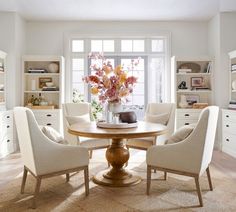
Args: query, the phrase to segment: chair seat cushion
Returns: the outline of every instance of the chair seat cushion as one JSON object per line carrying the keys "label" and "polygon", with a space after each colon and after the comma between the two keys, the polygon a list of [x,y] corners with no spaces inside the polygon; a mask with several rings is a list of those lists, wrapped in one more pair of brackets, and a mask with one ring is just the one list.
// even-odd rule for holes
{"label": "chair seat cushion", "polygon": [[85,115],[75,116],[66,116],[66,120],[68,121],[69,125],[72,125],[76,123],[83,123],[90,122],[90,115],[88,114],[83,114]]}
{"label": "chair seat cushion", "polygon": [[96,149],[105,148],[109,146],[110,144],[110,140],[108,139],[99,139],[91,138],[79,137],[80,142],[80,146],[87,147],[85,148],[92,149]]}
{"label": "chair seat cushion", "polygon": [[150,114],[147,113],[145,116],[145,121],[155,123],[159,123],[165,125],[167,125],[167,123],[169,119],[169,115],[168,113],[164,113],[156,115]]}
{"label": "chair seat cushion", "polygon": [[127,140],[126,145],[127,147],[141,149],[145,150],[149,147],[153,145],[153,142],[155,138],[153,137],[142,137],[144,138],[129,139]]}
{"label": "chair seat cushion", "polygon": [[189,136],[192,132],[194,129],[196,125],[197,124],[189,124],[191,125],[186,125],[182,127],[179,128],[174,134],[170,136],[170,138],[165,141],[165,144],[171,144],[179,142],[183,140]]}
{"label": "chair seat cushion", "polygon": [[67,143],[66,139],[65,141],[62,135],[53,128],[49,126],[43,126],[41,129],[45,136],[49,138],[51,140],[57,143],[67,144]]}

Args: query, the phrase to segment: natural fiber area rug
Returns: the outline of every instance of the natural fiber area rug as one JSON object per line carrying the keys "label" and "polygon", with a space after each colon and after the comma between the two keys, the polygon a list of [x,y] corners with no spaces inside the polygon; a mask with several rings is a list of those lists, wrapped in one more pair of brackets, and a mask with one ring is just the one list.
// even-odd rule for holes
{"label": "natural fiber area rug", "polygon": [[[68,184],[66,183],[64,175],[43,180],[39,197],[37,201],[37,210],[30,209],[32,195],[34,190],[35,180],[30,174],[26,183],[25,194],[20,194],[20,189],[22,173],[20,174],[0,191],[0,211],[24,211],[28,210],[37,211],[67,211],[71,212],[75,211],[108,212],[125,211],[129,212],[134,211],[222,211],[236,211],[236,181],[230,178],[224,173],[218,170],[214,164],[210,167],[214,187],[214,191],[210,191],[205,173],[200,180],[202,190],[204,205],[203,209],[198,207],[198,200],[194,180],[191,178],[170,174],[167,181],[162,180],[164,174],[160,172],[152,174],[152,180],[150,197],[145,194],[146,188],[146,176],[145,151],[132,151],[130,162],[128,168],[134,171],[144,179],[139,185],[123,188],[115,188],[99,186],[90,181],[90,194],[86,198],[84,194],[84,187],[83,172],[73,174]],[[90,178],[99,171],[108,167],[104,157],[104,149],[98,151],[94,151],[93,158],[90,163]]]}

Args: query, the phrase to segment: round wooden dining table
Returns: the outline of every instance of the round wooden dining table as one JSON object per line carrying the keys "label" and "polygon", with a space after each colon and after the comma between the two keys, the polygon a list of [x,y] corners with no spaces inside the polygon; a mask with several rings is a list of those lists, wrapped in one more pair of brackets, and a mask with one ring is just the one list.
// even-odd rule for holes
{"label": "round wooden dining table", "polygon": [[107,170],[102,171],[93,177],[94,183],[101,185],[117,187],[121,187],[133,185],[137,184],[141,181],[141,177],[137,176],[133,174],[125,168],[125,164],[129,159],[130,155],[128,150],[125,146],[125,141],[126,139],[146,137],[159,136],[168,132],[165,125],[139,121],[136,127],[132,128],[120,129],[115,129],[103,128],[97,127],[95,122],[88,123],[82,124],[74,124],[69,127],[68,132],[74,135],[79,136],[91,138],[106,139],[112,139],[111,145],[107,148],[106,153],[106,159],[112,167]]}

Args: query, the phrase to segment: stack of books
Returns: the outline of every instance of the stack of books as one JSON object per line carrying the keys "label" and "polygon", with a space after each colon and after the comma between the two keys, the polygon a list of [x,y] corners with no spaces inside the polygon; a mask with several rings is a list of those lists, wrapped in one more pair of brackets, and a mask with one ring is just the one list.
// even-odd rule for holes
{"label": "stack of books", "polygon": [[0,71],[3,72],[4,70],[3,63],[0,62]]}
{"label": "stack of books", "polygon": [[44,86],[42,89],[42,91],[58,91],[59,89],[55,86],[50,87]]}
{"label": "stack of books", "polygon": [[228,108],[231,109],[235,109],[236,111],[236,101],[235,100],[231,100],[229,103]]}
{"label": "stack of books", "polygon": [[231,67],[231,71],[236,71],[236,64],[232,64]]}
{"label": "stack of books", "polygon": [[28,73],[46,73],[46,70],[42,69],[30,69],[29,68]]}

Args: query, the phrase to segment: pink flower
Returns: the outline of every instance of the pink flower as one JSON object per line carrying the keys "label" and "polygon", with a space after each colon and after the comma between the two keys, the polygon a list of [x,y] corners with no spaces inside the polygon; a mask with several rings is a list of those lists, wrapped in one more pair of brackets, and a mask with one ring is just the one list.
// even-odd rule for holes
{"label": "pink flower", "polygon": [[[120,102],[121,100],[128,101],[127,98],[128,95],[133,92],[133,85],[137,82],[137,78],[133,76],[127,77],[128,73],[123,68],[121,65],[119,65],[113,68],[111,62],[111,61],[105,59],[104,55],[100,53],[90,53],[89,56],[90,59],[94,59],[94,64],[90,66],[91,70],[95,71],[95,74],[88,76],[83,78],[83,81],[91,85],[92,87],[91,92],[98,95],[99,101],[103,102],[103,103],[107,101],[112,102]],[[137,60],[133,59],[131,61],[131,65],[126,69],[131,70],[138,64],[140,59],[138,58]]]}

